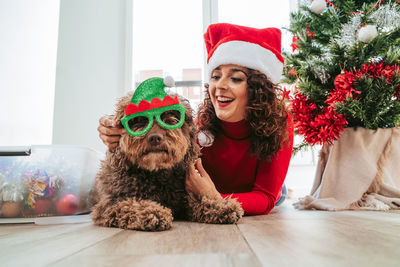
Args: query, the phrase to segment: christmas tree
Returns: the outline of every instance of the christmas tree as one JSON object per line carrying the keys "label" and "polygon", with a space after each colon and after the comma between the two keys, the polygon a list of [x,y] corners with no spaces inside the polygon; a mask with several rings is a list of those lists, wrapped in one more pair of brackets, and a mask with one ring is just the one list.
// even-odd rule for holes
{"label": "christmas tree", "polygon": [[299,0],[299,11],[291,14],[291,22],[289,30],[293,35],[293,41],[292,45],[293,53],[285,55],[284,83],[295,84],[296,89],[291,103],[296,133],[304,136],[304,141],[298,148],[311,144],[330,144],[339,137],[344,127],[363,127],[368,129],[387,128],[396,127],[400,122],[400,1],[359,1],[325,0],[303,1]]}

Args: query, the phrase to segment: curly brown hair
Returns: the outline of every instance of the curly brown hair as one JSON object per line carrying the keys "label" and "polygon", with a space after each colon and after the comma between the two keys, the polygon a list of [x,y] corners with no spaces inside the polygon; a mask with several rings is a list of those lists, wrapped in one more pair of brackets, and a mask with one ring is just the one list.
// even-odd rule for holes
{"label": "curly brown hair", "polygon": [[[250,136],[252,153],[256,158],[270,161],[273,156],[281,149],[283,144],[287,141],[289,135],[288,130],[288,112],[285,105],[281,87],[277,84],[272,83],[265,74],[252,69],[248,69],[247,79],[248,101],[246,109],[246,119],[249,123],[251,127]],[[197,114],[198,126],[198,131],[209,131],[215,136],[221,132],[221,128],[220,121],[217,117],[208,91],[208,84],[205,84],[205,98],[203,102],[200,106]]]}

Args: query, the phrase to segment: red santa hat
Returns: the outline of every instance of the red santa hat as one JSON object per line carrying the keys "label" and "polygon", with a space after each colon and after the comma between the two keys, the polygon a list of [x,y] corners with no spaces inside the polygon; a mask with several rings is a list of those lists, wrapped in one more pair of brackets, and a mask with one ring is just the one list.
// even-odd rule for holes
{"label": "red santa hat", "polygon": [[233,64],[242,66],[262,72],[274,83],[278,83],[282,75],[284,60],[281,54],[281,31],[276,28],[268,28],[260,29],[224,23],[211,24],[204,35],[205,43],[208,55],[207,64],[207,77],[210,78],[212,70],[221,65],[226,64]]}

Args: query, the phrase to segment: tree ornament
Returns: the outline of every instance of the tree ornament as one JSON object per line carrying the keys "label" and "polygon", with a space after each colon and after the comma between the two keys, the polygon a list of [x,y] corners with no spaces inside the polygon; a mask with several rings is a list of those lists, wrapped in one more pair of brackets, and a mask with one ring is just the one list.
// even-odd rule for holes
{"label": "tree ornament", "polygon": [[291,109],[295,123],[295,127],[298,134],[303,135],[306,142],[312,145],[319,144],[321,145],[326,143],[331,144],[337,139],[344,128],[349,124],[342,114],[338,114],[332,106],[323,107],[322,110],[318,110],[317,105],[307,97],[298,91],[294,96],[291,105]]}
{"label": "tree ornament", "polygon": [[309,27],[308,26],[307,32],[307,36],[308,36],[312,39],[314,39],[315,34],[312,32],[311,32]]}
{"label": "tree ornament", "polygon": [[349,48],[353,46],[357,41],[356,35],[357,29],[359,29],[361,25],[361,16],[359,15],[353,15],[349,21],[345,24],[344,24],[340,30],[340,32],[338,37],[334,39],[336,43],[337,43],[341,46],[347,47]]}
{"label": "tree ornament", "polygon": [[21,211],[21,202],[17,202],[7,201],[8,202],[3,202],[1,209],[2,216],[11,218],[16,217],[18,217]]}
{"label": "tree ornament", "polygon": [[282,93],[282,97],[285,99],[290,100],[290,90],[287,90],[285,86]]}
{"label": "tree ornament", "polygon": [[2,204],[0,208],[1,210],[1,215],[5,217],[18,217],[21,211],[23,196],[18,187],[14,184],[3,183],[2,188],[1,187],[2,195],[0,201],[2,201]]}
{"label": "tree ornament", "polygon": [[50,210],[52,206],[52,202],[48,199],[38,199],[36,202],[34,209],[34,210],[37,215],[46,213]]}
{"label": "tree ornament", "polygon": [[358,77],[358,75],[351,72],[344,72],[335,77],[334,82],[335,89],[331,91],[326,101],[324,102],[326,103],[333,107],[338,103],[343,103],[346,99],[350,97],[351,98],[358,97],[361,93],[361,91],[355,90],[354,87],[355,81]]}
{"label": "tree ornament", "polygon": [[374,39],[378,34],[377,30],[375,25],[367,25],[358,30],[358,40],[364,42],[364,43],[368,43]]}
{"label": "tree ornament", "polygon": [[300,38],[296,36],[293,36],[292,43],[290,46],[292,47],[292,52],[293,52],[297,49],[300,47],[296,44],[297,40],[301,39]]}
{"label": "tree ornament", "polygon": [[297,73],[295,68],[293,68],[289,70],[288,74],[291,76],[295,76]]}
{"label": "tree ornament", "polygon": [[384,5],[386,6],[381,6],[378,10],[372,13],[369,17],[370,22],[375,25],[382,29],[386,32],[391,31],[395,29],[400,27],[400,9],[395,6],[389,5]]}
{"label": "tree ornament", "polygon": [[320,79],[321,83],[324,84],[327,82],[330,77],[330,76],[325,67],[321,65],[315,65],[312,69],[313,72],[315,77],[319,79]]}
{"label": "tree ornament", "polygon": [[78,207],[78,199],[75,195],[71,194],[67,194],[67,195],[60,199],[57,204],[56,207],[59,215],[71,215],[75,213]]}
{"label": "tree ornament", "polygon": [[323,13],[326,10],[327,6],[326,1],[324,0],[315,0],[311,3],[310,8],[314,13],[319,14]]}

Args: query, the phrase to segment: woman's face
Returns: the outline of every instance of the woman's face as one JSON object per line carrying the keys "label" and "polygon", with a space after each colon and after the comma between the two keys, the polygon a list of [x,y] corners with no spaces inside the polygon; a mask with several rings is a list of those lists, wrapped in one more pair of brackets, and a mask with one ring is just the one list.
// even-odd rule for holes
{"label": "woman's face", "polygon": [[248,100],[247,93],[247,69],[237,65],[221,65],[213,70],[211,74],[211,78],[209,86],[209,92],[217,117],[221,120],[229,122],[237,122],[243,120],[245,117],[245,113]]}

